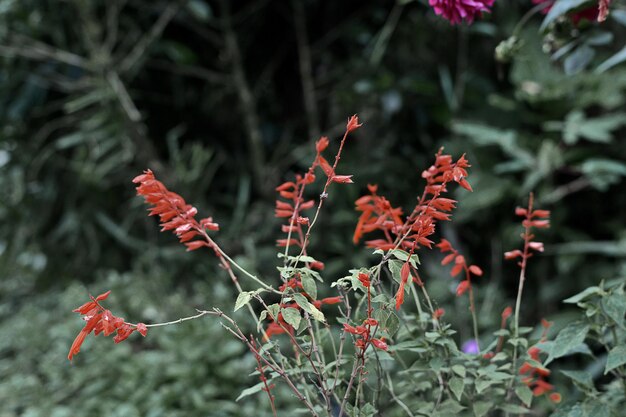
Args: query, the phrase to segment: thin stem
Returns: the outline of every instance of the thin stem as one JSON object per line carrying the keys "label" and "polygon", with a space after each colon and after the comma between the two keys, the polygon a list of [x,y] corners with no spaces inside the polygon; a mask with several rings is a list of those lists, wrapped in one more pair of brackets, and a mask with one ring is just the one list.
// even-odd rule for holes
{"label": "thin stem", "polygon": [[515,340],[513,356],[513,368],[517,369],[518,342],[519,332],[519,318],[522,295],[525,280],[527,261],[529,257],[529,244],[532,237],[530,230],[530,222],[532,213],[533,201],[533,193],[530,193],[526,217],[527,222],[525,223],[523,236],[524,240],[524,246],[520,268],[519,284],[515,307],[514,318],[514,336]]}
{"label": "thin stem", "polygon": [[[154,327],[158,327],[176,324],[195,319],[202,317],[206,315],[220,315],[213,311],[197,310],[198,314],[190,316],[167,322],[158,323],[152,324],[148,324],[145,326],[149,328]],[[129,324],[131,323],[126,323]]]}
{"label": "thin stem", "polygon": [[389,373],[386,372],[387,381],[388,385],[388,390],[391,395],[393,400],[411,417],[415,417],[408,406],[397,397],[394,391],[393,384],[392,380],[389,374]]}
{"label": "thin stem", "polygon": [[474,338],[476,342],[479,352],[480,350],[479,337],[477,320],[475,304],[473,289],[471,283],[471,278],[469,268],[465,265],[466,278],[470,284],[469,287],[469,294],[470,310],[472,318]]}

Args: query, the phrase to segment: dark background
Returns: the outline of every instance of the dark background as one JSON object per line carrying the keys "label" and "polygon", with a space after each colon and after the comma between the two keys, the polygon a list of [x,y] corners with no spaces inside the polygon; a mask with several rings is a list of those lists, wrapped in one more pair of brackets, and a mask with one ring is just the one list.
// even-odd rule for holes
{"label": "dark background", "polygon": [[[84,1],[0,0],[0,336],[0,416],[152,416],[257,415],[268,408],[264,396],[233,402],[241,390],[256,383],[253,358],[211,318],[151,331],[147,339],[135,337],[119,346],[106,339],[89,339],[71,366],[65,355],[82,322],[71,311],[89,296],[112,289],[108,304],[115,313],[134,321],[165,321],[192,314],[195,307],[232,309],[235,289],[209,253],[188,253],[170,234],[162,234],[133,190],[132,178],[147,169],[198,208],[202,217],[212,215],[222,228],[215,238],[230,255],[272,284],[277,284],[275,239],[280,237],[279,222],[273,218],[274,187],[307,167],[314,155],[314,141],[323,133],[331,138],[330,158],[348,117],[357,112],[364,125],[348,142],[338,172],[354,175],[354,185],[332,187],[309,252],[327,264],[323,275],[328,283],[371,261],[370,252],[351,243],[357,216],[352,204],[372,182],[395,204],[409,210],[424,186],[420,175],[441,145],[456,158],[465,152],[473,166],[469,179],[475,192],[452,194],[461,201],[452,223],[442,225],[441,232],[486,272],[476,285],[482,329],[494,329],[501,310],[515,298],[518,269],[502,261],[502,252],[520,247],[520,226],[512,211],[534,190],[539,207],[552,210],[552,228],[539,233],[547,252],[532,259],[523,306],[523,325],[535,325],[543,317],[555,320],[557,329],[572,316],[559,301],[592,284],[626,275],[625,101],[626,65],[599,72],[598,66],[624,45],[624,14],[616,11],[607,23],[583,22],[576,28],[564,17],[540,35],[541,14],[534,15],[517,33],[523,42],[504,62],[494,59],[495,46],[512,35],[522,15],[532,8],[529,1],[496,1],[493,12],[474,24],[455,27],[433,13],[424,1],[375,2],[351,1]],[[471,336],[466,300],[454,298],[455,283],[439,265],[439,253],[423,251],[423,278],[459,332],[459,342]],[[562,58],[553,54],[571,42],[576,44]],[[246,315],[234,315],[246,326]]]}

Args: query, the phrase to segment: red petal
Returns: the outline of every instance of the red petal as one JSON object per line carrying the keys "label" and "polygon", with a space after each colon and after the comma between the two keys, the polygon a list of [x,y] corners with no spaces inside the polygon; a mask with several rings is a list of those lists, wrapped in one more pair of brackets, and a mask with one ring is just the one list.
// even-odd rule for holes
{"label": "red petal", "polygon": [[147,334],[147,330],[148,332],[147,326],[143,323],[137,323],[136,329],[144,338]]}
{"label": "red petal", "polygon": [[483,274],[483,272],[481,268],[475,265],[471,265],[469,268],[469,271],[474,275],[478,276],[482,276]]}
{"label": "red petal", "polygon": [[441,261],[441,265],[445,265],[444,266],[448,264],[453,261],[456,255],[455,253],[451,253],[453,254],[449,254]]}
{"label": "red petal", "polygon": [[470,281],[466,280],[460,282],[456,290],[456,295],[459,296],[463,295],[470,287]]}
{"label": "red petal", "polygon": [[111,292],[110,290],[106,292],[101,294],[96,297],[96,301],[102,301],[106,299],[109,295]]}
{"label": "red petal", "polygon": [[454,266],[451,271],[450,274],[452,277],[456,277],[463,269],[463,264],[461,264],[459,263]]}
{"label": "red petal", "polygon": [[345,183],[350,184],[348,183],[353,183],[352,179],[352,175],[335,175],[332,177],[332,181],[338,183]]}
{"label": "red petal", "polygon": [[372,339],[371,342],[375,347],[381,350],[387,351],[388,350],[388,346],[383,340],[379,339]]}

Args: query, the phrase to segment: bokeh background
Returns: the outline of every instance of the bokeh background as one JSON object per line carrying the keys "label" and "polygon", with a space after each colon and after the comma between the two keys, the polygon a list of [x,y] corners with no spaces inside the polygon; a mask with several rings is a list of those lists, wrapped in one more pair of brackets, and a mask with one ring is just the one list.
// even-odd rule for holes
{"label": "bokeh background", "polygon": [[[0,416],[259,416],[269,410],[265,396],[250,396],[234,403],[242,390],[256,383],[254,359],[211,318],[160,329],[115,346],[109,338],[88,339],[72,365],[65,356],[82,323],[71,310],[86,301],[88,295],[113,290],[108,304],[117,314],[135,321],[165,321],[192,314],[195,307],[232,309],[235,289],[209,253],[187,253],[173,236],[162,234],[135,193],[130,179],[148,167],[204,215],[212,215],[222,228],[216,238],[227,252],[271,283],[277,283],[275,239],[279,237],[279,222],[273,218],[274,187],[308,165],[314,154],[314,142],[322,133],[336,140],[349,116],[357,112],[364,125],[349,141],[339,171],[354,175],[355,185],[332,188],[310,251],[326,263],[325,280],[332,283],[352,267],[372,262],[370,251],[352,245],[351,236],[357,217],[352,204],[372,182],[395,204],[409,208],[422,188],[421,173],[441,145],[454,156],[466,153],[473,166],[470,179],[475,192],[454,194],[461,201],[453,222],[443,225],[441,232],[486,272],[476,288],[482,329],[497,327],[501,308],[511,304],[517,287],[517,266],[503,263],[502,252],[519,247],[519,224],[512,211],[534,190],[540,207],[552,210],[552,229],[540,232],[547,251],[532,260],[523,307],[523,323],[532,326],[544,317],[554,320],[556,330],[573,315],[560,301],[594,283],[626,276],[626,65],[600,66],[624,45],[626,14],[618,5],[606,23],[557,21],[540,34],[541,14],[532,15],[524,25],[517,25],[533,5],[525,0],[496,1],[492,14],[470,26],[454,26],[434,15],[425,1],[280,1],[0,0]],[[434,251],[421,253],[427,285],[459,332],[459,343],[471,336],[466,300],[454,298],[455,283],[439,265],[441,256]],[[519,41],[504,46],[497,61],[495,47],[515,33]],[[245,313],[238,315],[243,327],[249,326]]]}

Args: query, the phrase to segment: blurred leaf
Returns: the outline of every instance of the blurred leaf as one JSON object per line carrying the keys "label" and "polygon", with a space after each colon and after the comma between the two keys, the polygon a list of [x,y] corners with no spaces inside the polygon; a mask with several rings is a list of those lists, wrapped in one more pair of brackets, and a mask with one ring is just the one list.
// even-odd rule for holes
{"label": "blurred leaf", "polygon": [[613,136],[611,132],[626,123],[626,113],[619,113],[588,119],[582,111],[576,110],[567,115],[563,129],[563,139],[566,144],[575,144],[581,137],[594,142],[608,143],[612,140]]}
{"label": "blurred leaf", "polygon": [[622,62],[626,61],[626,46],[624,48],[617,52],[612,56],[599,65],[595,70],[596,73],[602,73],[615,66],[622,63]]}
{"label": "blurred leaf", "polygon": [[572,11],[588,2],[588,0],[556,0],[550,9],[543,21],[540,28],[541,31],[545,30],[548,26],[552,22],[559,17],[571,11]]}
{"label": "blurred leaf", "polygon": [[564,63],[564,69],[566,74],[571,75],[578,73],[585,69],[591,62],[595,55],[595,51],[585,43],[577,48],[570,54],[565,58]]}
{"label": "blurred leaf", "polygon": [[568,370],[561,370],[560,372],[564,375],[569,378],[573,381],[586,389],[592,390],[594,387],[592,375],[588,371]]}

